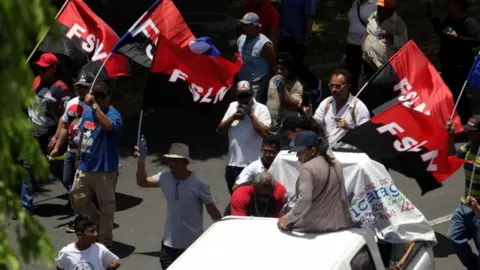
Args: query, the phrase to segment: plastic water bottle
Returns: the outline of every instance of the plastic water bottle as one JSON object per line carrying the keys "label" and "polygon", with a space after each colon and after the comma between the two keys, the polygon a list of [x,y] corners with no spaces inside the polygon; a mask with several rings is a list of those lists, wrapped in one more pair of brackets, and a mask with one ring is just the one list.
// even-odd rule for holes
{"label": "plastic water bottle", "polygon": [[277,75],[273,77],[273,84],[278,87],[280,84],[282,80],[282,77],[279,75]]}
{"label": "plastic water bottle", "polygon": [[139,147],[139,152],[140,154],[139,161],[145,161],[145,155],[147,147],[147,143],[144,135],[142,134],[140,138]]}

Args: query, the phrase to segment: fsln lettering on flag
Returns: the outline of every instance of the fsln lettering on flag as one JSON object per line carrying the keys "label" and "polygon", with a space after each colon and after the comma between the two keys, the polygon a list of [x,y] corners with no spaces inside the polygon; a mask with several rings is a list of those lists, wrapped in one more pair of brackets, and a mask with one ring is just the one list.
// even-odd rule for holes
{"label": "fsln lettering on flag", "polygon": [[[62,39],[59,45],[54,44],[50,35],[43,41],[38,50],[42,52],[51,52],[58,54],[65,55],[72,59],[76,68],[80,68],[89,62],[102,62],[106,61],[114,46],[120,39],[113,30],[88,7],[86,3],[80,0],[70,0],[62,12],[57,19],[62,36]],[[128,74],[128,65],[127,60],[124,56],[117,54],[112,54],[110,58],[105,64],[105,69],[107,74],[111,78]]]}
{"label": "fsln lettering on flag", "polygon": [[423,194],[441,186],[441,183],[461,167],[463,160],[448,155],[448,144],[449,136],[444,127],[432,117],[406,107],[401,104],[396,104],[370,119],[370,121],[359,126],[347,133],[341,140],[356,147],[367,154],[370,158],[379,161],[394,170],[416,180],[421,189]]}
{"label": "fsln lettering on flag", "polygon": [[[414,42],[410,40],[394,55],[390,58],[389,63],[380,70],[375,77],[370,80],[368,85],[365,90],[361,93],[359,98],[366,103],[368,108],[376,108],[393,99],[404,106],[432,117],[441,124],[445,125],[449,119],[454,107],[454,101],[450,90],[443,81],[438,72]],[[463,126],[457,113],[455,112],[453,122],[457,133],[464,131]],[[374,110],[377,114],[380,110]]]}

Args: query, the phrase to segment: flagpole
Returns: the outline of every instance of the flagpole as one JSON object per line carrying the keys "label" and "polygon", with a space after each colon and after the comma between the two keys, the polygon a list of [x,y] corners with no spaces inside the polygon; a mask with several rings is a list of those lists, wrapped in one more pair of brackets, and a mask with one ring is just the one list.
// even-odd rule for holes
{"label": "flagpole", "polygon": [[[352,104],[356,99],[358,99],[358,97],[370,83],[372,79],[376,77],[389,63],[390,65],[390,60],[383,64],[382,64],[362,87],[354,97],[352,100]],[[348,104],[348,108],[345,111],[341,118],[342,119],[344,119],[347,113],[348,113],[350,109],[353,109],[353,106],[350,106],[351,104]]]}
{"label": "flagpole", "polygon": [[468,78],[464,83],[462,87],[458,97],[456,101],[453,109],[449,118],[449,122],[451,122],[453,118],[459,103],[465,89],[468,81]]}
{"label": "flagpole", "polygon": [[[26,63],[29,63],[34,54],[46,37],[51,28],[51,26],[49,26],[47,30],[44,33],[40,40],[39,40],[34,48],[28,57],[26,61]],[[66,0],[62,7],[60,8],[55,17],[54,20],[56,20],[63,11],[69,2],[71,0]]]}
{"label": "flagpole", "polygon": [[92,83],[90,87],[89,94],[91,94],[94,86],[97,80],[99,75],[103,69],[106,63],[110,58],[110,57],[112,54],[112,52],[110,52],[107,56],[105,60],[106,61],[103,61],[101,66],[96,74]]}
{"label": "flagpole", "polygon": [[473,162],[473,169],[471,174],[469,188],[468,192],[468,196],[470,196],[473,182],[474,177],[476,168],[476,162],[479,156],[480,152],[480,146],[477,150],[477,152],[475,160]]}
{"label": "flagpole", "polygon": [[140,113],[138,129],[137,136],[137,144],[135,145],[139,146],[140,144],[141,129],[143,121],[143,115],[144,111],[145,110],[141,109]]}

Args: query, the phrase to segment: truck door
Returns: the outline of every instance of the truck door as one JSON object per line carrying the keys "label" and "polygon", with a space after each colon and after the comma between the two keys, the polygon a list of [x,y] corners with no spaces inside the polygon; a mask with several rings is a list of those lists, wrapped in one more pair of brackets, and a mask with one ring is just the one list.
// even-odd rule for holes
{"label": "truck door", "polygon": [[367,245],[365,244],[355,255],[351,260],[350,262],[350,266],[351,270],[377,270],[373,259],[369,249]]}

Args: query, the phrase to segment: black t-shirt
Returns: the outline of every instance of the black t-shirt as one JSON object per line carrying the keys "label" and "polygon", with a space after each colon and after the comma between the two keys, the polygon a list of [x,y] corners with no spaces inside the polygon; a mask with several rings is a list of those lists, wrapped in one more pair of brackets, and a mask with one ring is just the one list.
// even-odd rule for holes
{"label": "black t-shirt", "polygon": [[[480,45],[480,25],[473,17],[465,16],[459,20],[455,20],[448,14],[441,23],[438,18],[431,19],[437,36],[442,40],[439,52],[439,56],[442,67],[442,72],[448,69],[453,70],[460,68],[464,68],[468,71],[473,63],[474,57],[472,50],[475,47]],[[446,27],[451,27],[457,34],[457,38],[450,38],[445,33]]]}
{"label": "black t-shirt", "polygon": [[72,95],[68,90],[63,82],[57,81],[52,84],[42,84],[33,89],[36,93],[36,104],[27,109],[30,121],[34,124],[34,136],[38,137],[43,136],[52,136],[55,134],[59,119],[63,113],[67,102],[71,99]]}

